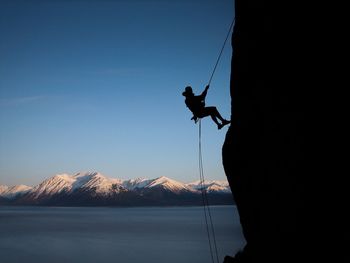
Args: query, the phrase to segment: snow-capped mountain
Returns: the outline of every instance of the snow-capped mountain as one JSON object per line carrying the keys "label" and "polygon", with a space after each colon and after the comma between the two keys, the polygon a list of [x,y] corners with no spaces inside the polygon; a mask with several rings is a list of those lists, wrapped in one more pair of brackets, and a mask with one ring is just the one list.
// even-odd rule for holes
{"label": "snow-capped mountain", "polygon": [[143,189],[160,188],[174,192],[191,191],[193,191],[193,189],[185,184],[169,178],[164,176],[162,176],[157,178],[153,179],[140,178],[128,180],[123,181],[122,185],[127,189],[130,190]]}
{"label": "snow-capped mountain", "polygon": [[18,195],[22,195],[27,193],[28,192],[32,189],[32,187],[24,185],[17,185],[10,187],[2,185],[0,187],[0,196],[11,199],[17,197]]}
{"label": "snow-capped mountain", "polygon": [[129,190],[141,189],[148,185],[152,180],[144,178],[137,178],[135,179],[125,180],[122,184],[123,186]]}
{"label": "snow-capped mountain", "polygon": [[[0,185],[0,197],[11,199],[13,204],[69,205],[149,205],[194,204],[198,203],[201,191],[201,185],[199,181],[187,184],[163,176],[153,179],[140,178],[127,180],[112,178],[107,177],[97,172],[81,172],[73,175],[65,174],[58,174],[45,180],[41,183],[34,187],[25,186],[23,185],[11,187]],[[220,203],[220,198],[227,194],[231,195],[227,182],[223,181],[209,181],[203,184],[208,194],[216,195],[216,203]],[[224,203],[227,203],[227,196],[225,199]]]}
{"label": "snow-capped mountain", "polygon": [[[101,174],[96,172],[91,173],[87,172],[85,173],[78,173],[74,175],[62,174],[56,175],[44,181],[40,184],[32,189],[31,193],[36,199],[43,195],[54,195],[59,194],[63,192],[67,194],[71,194],[76,190],[89,191],[93,191],[99,194],[107,194],[111,192],[119,189],[124,187],[121,186],[122,180],[118,179],[107,178]],[[119,187],[115,187],[116,184]]]}
{"label": "snow-capped mountain", "polygon": [[216,192],[227,193],[231,193],[231,192],[228,181],[204,181],[202,185],[200,180],[191,183],[188,183],[187,186],[193,189],[197,190],[201,190],[202,186],[208,192]]}
{"label": "snow-capped mountain", "polygon": [[6,190],[8,189],[8,186],[4,185],[0,185],[0,195]]}
{"label": "snow-capped mountain", "polygon": [[193,189],[189,187],[185,184],[174,180],[164,176],[161,176],[161,177],[151,180],[148,181],[150,182],[143,187],[146,188],[160,188],[174,192],[178,193],[184,191],[193,191]]}

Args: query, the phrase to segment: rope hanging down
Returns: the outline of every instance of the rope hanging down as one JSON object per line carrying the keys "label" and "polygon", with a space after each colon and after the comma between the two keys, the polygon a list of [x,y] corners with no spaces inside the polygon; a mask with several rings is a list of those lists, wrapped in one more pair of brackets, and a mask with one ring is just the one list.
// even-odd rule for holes
{"label": "rope hanging down", "polygon": [[[199,160],[200,182],[200,186],[202,197],[204,211],[205,219],[207,234],[212,262],[215,263],[214,257],[214,253],[215,251],[216,258],[216,262],[219,263],[219,259],[217,247],[216,237],[211,214],[207,193],[205,187],[204,171],[203,166],[202,150],[201,143],[201,120],[199,120]],[[212,244],[211,239],[211,235],[213,238],[213,245]],[[210,231],[209,228],[208,219],[210,222]],[[213,252],[213,247],[214,247],[215,250]]]}
{"label": "rope hanging down", "polygon": [[234,18],[231,24],[227,34],[224,42],[218,57],[215,65],[210,78],[208,84],[209,85],[210,85],[215,72],[218,64],[220,60],[222,54],[228,38],[233,27],[235,22],[235,18]]}
{"label": "rope hanging down", "polygon": [[[205,182],[203,164],[202,150],[201,137],[202,137],[201,132],[201,119],[199,117],[199,163],[200,185],[201,191],[204,211],[207,234],[212,262],[215,263],[216,258],[216,262],[219,263],[219,257],[217,247],[216,236],[214,226],[212,220],[211,212],[205,187]],[[218,64],[220,60],[225,46],[228,38],[233,27],[235,22],[235,17],[231,24],[228,32],[220,52],[209,80],[208,85],[210,85]],[[214,241],[210,240],[212,235],[213,240]],[[214,252],[215,254],[215,259],[214,258]]]}

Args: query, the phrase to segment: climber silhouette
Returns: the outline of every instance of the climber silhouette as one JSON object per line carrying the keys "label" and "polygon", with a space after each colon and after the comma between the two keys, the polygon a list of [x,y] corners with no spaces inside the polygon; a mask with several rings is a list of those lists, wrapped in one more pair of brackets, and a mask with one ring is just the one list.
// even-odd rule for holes
{"label": "climber silhouette", "polygon": [[[223,118],[218,111],[216,107],[213,106],[209,107],[205,107],[205,98],[207,94],[208,88],[209,90],[209,85],[207,85],[201,95],[195,96],[192,90],[192,86],[187,86],[182,94],[182,95],[186,97],[185,102],[186,105],[190,110],[193,114],[193,116],[190,120],[194,120],[196,124],[198,120],[198,118],[203,118],[209,116],[211,116],[212,120],[217,124],[219,130],[220,129],[231,122],[230,121]],[[220,119],[221,123],[217,120]]]}

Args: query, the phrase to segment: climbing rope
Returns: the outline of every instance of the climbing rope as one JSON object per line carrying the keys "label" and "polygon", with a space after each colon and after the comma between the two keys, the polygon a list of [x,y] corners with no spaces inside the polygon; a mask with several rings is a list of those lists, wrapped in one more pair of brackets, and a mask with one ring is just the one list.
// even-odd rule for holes
{"label": "climbing rope", "polygon": [[224,42],[218,57],[213,70],[211,76],[209,80],[208,85],[210,85],[215,72],[218,64],[220,60],[225,46],[231,31],[235,23],[235,18],[234,18],[231,24],[227,34]]}
{"label": "climbing rope", "polygon": [[[199,145],[199,163],[200,185],[201,191],[204,211],[205,219],[207,234],[212,262],[215,263],[215,258],[217,263],[219,263],[219,257],[217,247],[216,236],[214,227],[212,219],[211,212],[208,199],[207,192],[205,188],[205,182],[203,165],[202,146],[201,142],[202,138],[201,125],[201,118],[199,118]],[[208,85],[210,85],[215,72],[222,55],[225,46],[228,38],[233,27],[235,22],[235,17],[231,24],[220,52],[209,80]],[[212,241],[211,236],[213,239]]]}
{"label": "climbing rope", "polygon": [[[216,256],[217,263],[219,263],[219,260],[217,246],[215,230],[213,225],[210,207],[209,204],[207,193],[205,187],[204,171],[203,166],[202,148],[201,141],[201,121],[199,118],[199,160],[200,182],[200,186],[202,197],[205,219],[207,234],[212,262],[215,263],[214,256],[214,252]],[[211,235],[213,238],[213,244],[212,246]],[[210,230],[209,227],[208,220],[210,223]]]}

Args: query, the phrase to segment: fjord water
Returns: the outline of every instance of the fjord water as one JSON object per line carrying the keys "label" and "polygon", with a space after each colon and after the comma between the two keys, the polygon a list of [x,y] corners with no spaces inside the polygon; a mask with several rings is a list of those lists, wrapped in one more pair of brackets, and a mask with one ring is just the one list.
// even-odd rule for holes
{"label": "fjord water", "polygon": [[[199,263],[211,262],[203,207],[139,207],[135,208],[77,207],[0,207],[0,261],[4,263],[15,263],[19,262],[34,263],[59,263],[63,262],[72,263],[102,263],[113,262],[128,263],[149,262],[156,263],[161,262],[176,263],[180,262]],[[211,206],[211,212],[215,230],[219,258],[222,263],[225,254],[232,255],[243,246],[245,242],[242,234],[237,211],[235,206]]]}

